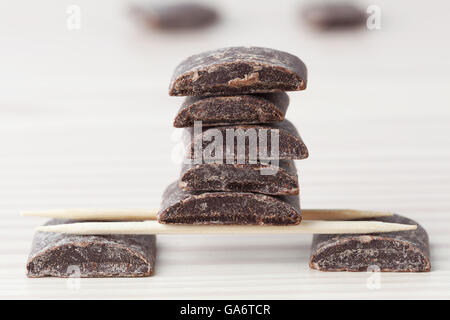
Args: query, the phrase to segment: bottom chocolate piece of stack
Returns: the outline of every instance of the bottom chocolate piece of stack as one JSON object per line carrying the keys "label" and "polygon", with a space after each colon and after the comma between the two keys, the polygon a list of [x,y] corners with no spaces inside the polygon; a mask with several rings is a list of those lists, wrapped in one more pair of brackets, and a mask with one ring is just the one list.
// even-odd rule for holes
{"label": "bottom chocolate piece of stack", "polygon": [[[156,247],[156,237],[152,235],[113,235],[101,236],[75,235],[55,233],[36,232],[26,268],[28,277],[141,277],[150,276],[154,270]],[[75,222],[80,222],[72,220],[53,219],[45,225],[51,225]]]}
{"label": "bottom chocolate piece of stack", "polygon": [[299,195],[291,196],[271,196],[263,194],[244,192],[215,192],[185,191],[178,187],[178,182],[175,182],[168,186],[163,195],[162,207],[158,214],[158,220],[160,223],[181,224],[243,224],[266,225],[295,225],[300,223],[301,219],[299,199]]}
{"label": "bottom chocolate piece of stack", "polygon": [[408,231],[360,235],[356,234],[322,235],[314,235],[311,252],[310,263],[310,268],[325,271],[347,271],[360,272],[369,270],[387,272],[427,272],[431,269],[429,249],[429,242],[427,233],[424,228],[414,221],[408,218],[397,215],[393,216],[373,219],[369,220],[406,224],[417,224],[417,230]]}

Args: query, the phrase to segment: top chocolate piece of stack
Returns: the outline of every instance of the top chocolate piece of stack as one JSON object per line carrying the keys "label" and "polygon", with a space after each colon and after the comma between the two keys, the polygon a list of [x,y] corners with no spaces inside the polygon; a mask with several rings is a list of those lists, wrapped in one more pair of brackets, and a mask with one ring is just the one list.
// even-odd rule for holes
{"label": "top chocolate piece of stack", "polygon": [[306,89],[307,81],[307,70],[305,64],[297,57],[288,53],[268,48],[254,47],[229,47],[205,52],[189,57],[178,65],[173,74],[169,90],[170,96],[201,96],[234,95],[289,91],[297,91]]}

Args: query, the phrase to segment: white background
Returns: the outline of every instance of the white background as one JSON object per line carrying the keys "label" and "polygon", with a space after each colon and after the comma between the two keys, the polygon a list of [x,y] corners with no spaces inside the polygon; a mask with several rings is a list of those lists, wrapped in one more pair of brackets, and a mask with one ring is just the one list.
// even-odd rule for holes
{"label": "white background", "polygon": [[[303,24],[298,10],[303,1],[214,1],[222,16],[222,22],[207,30],[174,34],[144,30],[128,15],[128,1],[49,1],[16,1],[1,1],[0,8],[0,297],[5,298],[402,298],[450,298],[450,210],[449,89],[450,54],[448,13],[450,8],[447,1],[379,1],[368,3],[380,6],[382,13],[381,30],[373,31],[318,33]],[[297,162],[301,185],[301,202],[303,208],[348,208],[393,211],[418,220],[429,231],[432,253],[432,272],[425,274],[381,274],[381,289],[369,290],[366,285],[368,273],[324,273],[308,269],[310,236],[159,236],[156,273],[150,278],[128,279],[82,279],[78,290],[70,290],[65,279],[26,279],[25,265],[35,228],[46,220],[18,217],[19,210],[74,207],[135,208],[158,207],[163,189],[178,176],[179,166],[171,160],[177,134],[171,122],[183,98],[168,97],[169,79],[174,68],[186,56],[206,50],[231,45],[257,45],[288,51],[302,58],[309,68],[309,88],[305,91],[292,93],[287,116],[298,128],[310,151],[309,159]],[[68,4],[78,4],[82,11],[81,30],[69,31],[66,26]]]}

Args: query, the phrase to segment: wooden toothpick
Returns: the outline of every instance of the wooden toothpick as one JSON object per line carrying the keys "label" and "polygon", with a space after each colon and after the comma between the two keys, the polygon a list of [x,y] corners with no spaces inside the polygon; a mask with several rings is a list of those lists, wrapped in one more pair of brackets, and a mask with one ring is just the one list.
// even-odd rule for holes
{"label": "wooden toothpick", "polygon": [[37,231],[46,232],[53,232],[84,235],[128,234],[348,234],[352,234],[359,233],[363,234],[385,232],[415,230],[418,226],[393,223],[388,223],[376,221],[302,221],[300,225],[290,226],[265,226],[243,225],[171,225],[161,224],[156,221],[146,221],[142,222],[86,222],[44,226],[37,227]]}
{"label": "wooden toothpick", "polygon": [[[54,218],[60,218],[78,220],[105,221],[132,221],[155,220],[158,210],[156,209],[71,209],[60,209],[58,210],[30,211],[23,211],[21,214],[25,216],[36,216]],[[373,211],[366,211],[350,209],[302,209],[302,216],[303,220],[344,220],[361,219],[374,218],[388,216],[392,216],[392,213]]]}

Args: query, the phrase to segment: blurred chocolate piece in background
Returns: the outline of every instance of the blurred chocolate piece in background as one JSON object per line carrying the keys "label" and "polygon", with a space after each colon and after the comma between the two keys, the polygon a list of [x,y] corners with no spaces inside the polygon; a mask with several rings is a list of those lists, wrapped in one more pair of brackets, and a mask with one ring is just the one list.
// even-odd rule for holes
{"label": "blurred chocolate piece in background", "polygon": [[201,28],[211,25],[217,21],[219,16],[216,10],[209,6],[202,4],[193,2],[171,3],[157,2],[159,3],[146,3],[138,2],[131,5],[131,12],[144,26],[155,29],[176,31]]}
{"label": "blurred chocolate piece in background", "polygon": [[365,25],[367,17],[363,8],[349,2],[337,2],[315,3],[311,2],[303,7],[301,13],[306,22],[317,29],[324,30],[355,28]]}

